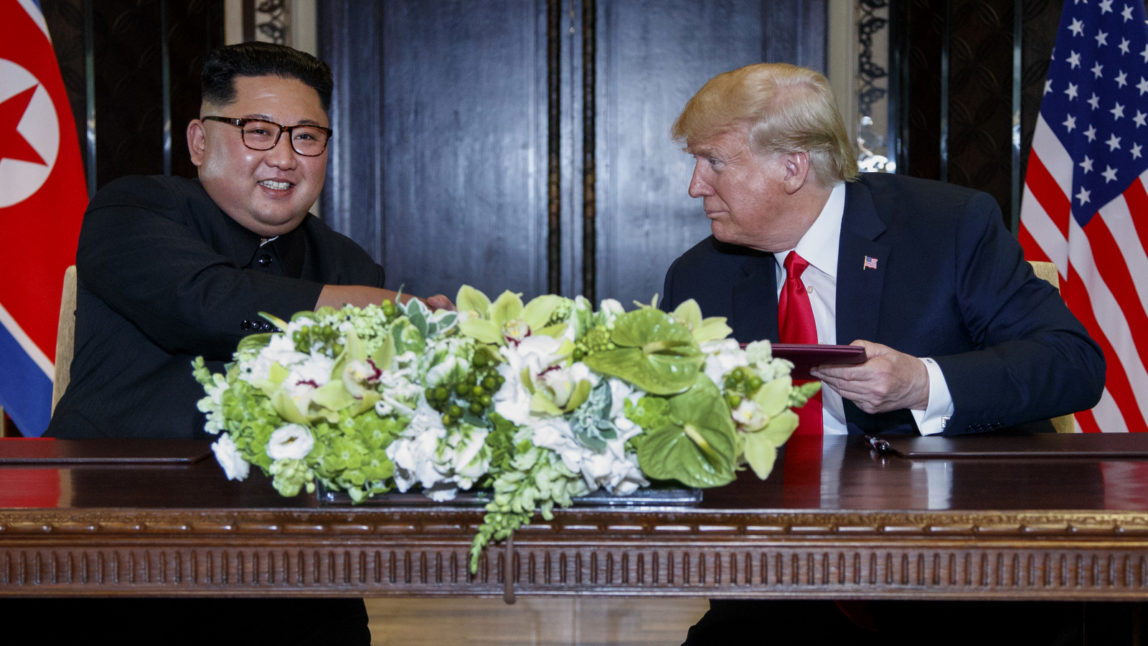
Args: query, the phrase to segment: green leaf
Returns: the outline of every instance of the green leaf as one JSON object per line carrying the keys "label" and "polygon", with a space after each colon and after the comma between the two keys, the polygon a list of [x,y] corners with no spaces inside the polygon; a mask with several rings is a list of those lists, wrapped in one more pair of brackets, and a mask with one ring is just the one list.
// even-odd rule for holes
{"label": "green leaf", "polygon": [[643,309],[623,314],[615,320],[611,340],[618,348],[596,353],[585,359],[585,363],[593,370],[623,379],[648,392],[655,394],[673,394],[683,391],[694,382],[704,361],[704,357],[689,330],[659,310]]}
{"label": "green leaf", "polygon": [[712,487],[727,484],[735,478],[736,437],[729,410],[715,385],[703,375],[698,375],[694,386],[687,392],[669,399],[668,424],[649,433],[638,449],[639,463],[644,473],[654,479],[677,480],[691,487]]}
{"label": "green leaf", "polygon": [[240,340],[237,346],[237,352],[254,351],[261,350],[269,344],[273,334],[271,333],[260,333],[249,335]]}

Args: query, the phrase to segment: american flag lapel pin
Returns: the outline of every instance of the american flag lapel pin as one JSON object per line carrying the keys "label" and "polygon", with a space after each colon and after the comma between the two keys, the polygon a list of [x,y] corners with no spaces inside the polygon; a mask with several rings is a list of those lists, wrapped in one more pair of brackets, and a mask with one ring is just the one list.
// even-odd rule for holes
{"label": "american flag lapel pin", "polygon": [[876,270],[878,265],[878,258],[866,255],[863,262],[863,270],[867,269],[871,269]]}

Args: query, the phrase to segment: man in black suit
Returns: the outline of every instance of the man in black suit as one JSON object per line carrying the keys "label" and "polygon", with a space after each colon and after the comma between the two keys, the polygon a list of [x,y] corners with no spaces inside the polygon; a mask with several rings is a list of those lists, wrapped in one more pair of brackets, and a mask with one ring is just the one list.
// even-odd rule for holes
{"label": "man in black suit", "polygon": [[[328,115],[333,86],[329,66],[309,54],[270,43],[245,43],[216,50],[204,61],[202,111],[187,127],[187,144],[199,177],[124,177],[106,185],[93,199],[85,215],[77,253],[76,346],[69,387],[57,407],[47,435],[64,438],[107,437],[204,437],[204,416],[195,408],[204,391],[191,375],[191,360],[202,355],[213,372],[221,372],[243,336],[270,328],[261,311],[286,319],[296,312],[321,306],[364,305],[397,297],[384,286],[384,270],[362,248],[309,213],[323,186],[332,133]],[[434,305],[450,306],[446,297],[432,297]]]}
{"label": "man in black suit", "polygon": [[781,64],[757,64],[712,78],[689,102],[672,131],[696,160],[689,195],[701,198],[714,233],[675,261],[666,275],[664,297],[667,308],[693,297],[707,315],[726,316],[738,340],[778,339],[778,299],[785,257],[794,250],[811,264],[801,277],[810,295],[819,344],[851,343],[864,346],[869,360],[858,366],[822,366],[813,374],[824,382],[825,432],[954,434],[982,432],[1086,409],[1098,402],[1104,380],[1103,355],[1051,286],[1034,276],[1015,239],[1004,228],[999,208],[988,194],[940,183],[887,174],[858,174],[855,158],[825,78],[812,70]]}
{"label": "man in black suit", "polygon": [[[1050,285],[1034,276],[1014,238],[1005,230],[996,201],[984,193],[931,181],[881,174],[859,175],[853,150],[825,77],[815,71],[784,64],[755,64],[714,77],[690,100],[672,130],[696,161],[688,193],[701,199],[714,233],[673,262],[665,278],[664,303],[669,309],[692,297],[707,316],[725,316],[739,341],[779,340],[779,302],[791,252],[808,263],[791,289],[808,295],[817,343],[863,345],[868,360],[858,365],[821,365],[812,372],[823,383],[821,421],[806,423],[797,431],[831,434],[957,434],[983,432],[1030,422],[1051,431],[1046,418],[1091,407],[1098,401],[1104,382],[1104,356]],[[992,641],[981,618],[1007,618],[1035,638],[1038,628],[1054,639],[1075,634],[1080,622],[1057,606],[1021,605],[714,601],[708,614],[690,631],[687,644],[787,643],[960,643]]]}
{"label": "man in black suit", "polygon": [[[216,49],[204,62],[201,114],[187,126],[187,143],[199,178],[127,177],[108,184],[94,197],[84,220],[77,256],[78,293],[75,358],[69,388],[57,407],[47,435],[64,438],[119,437],[204,437],[204,420],[195,403],[204,393],[192,376],[192,358],[204,355],[212,372],[220,372],[243,336],[268,329],[260,311],[287,318],[297,311],[325,306],[364,305],[398,297],[383,286],[384,271],[364,250],[308,213],[324,183],[331,131],[328,114],[333,86],[329,66],[309,54],[269,43],[246,43]],[[361,599],[279,599],[111,600],[28,601],[11,614],[27,619],[40,611],[54,613],[59,620],[46,624],[28,623],[45,642],[216,644],[220,643],[369,644],[366,610]],[[432,306],[451,307],[448,298],[429,298]]]}

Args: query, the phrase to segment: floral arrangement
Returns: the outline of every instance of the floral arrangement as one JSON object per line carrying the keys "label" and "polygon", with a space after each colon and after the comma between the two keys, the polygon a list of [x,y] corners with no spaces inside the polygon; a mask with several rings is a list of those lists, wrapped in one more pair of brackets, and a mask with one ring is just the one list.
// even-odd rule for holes
{"label": "floral arrangement", "polygon": [[265,314],[279,331],[243,338],[224,374],[210,373],[201,357],[194,362],[194,375],[207,394],[199,403],[208,432],[219,436],[212,449],[229,479],[245,479],[252,464],[263,470],[284,497],[314,491],[316,484],[348,493],[354,503],[388,491],[419,490],[435,501],[451,501],[460,490],[489,489],[493,496],[471,550],[472,572],[485,545],[508,537],[538,511],[549,521],[554,506],[570,506],[573,498],[598,491],[624,496],[662,480],[697,488],[725,485],[745,463],[761,478],[769,476],[777,451],[798,425],[792,407],[803,405],[821,384],[792,385],[790,362],[772,357],[768,341],[741,347],[722,318],[704,318],[693,300],[666,314],[653,304],[628,311],[610,299],[597,310],[585,299],[544,295],[527,302],[507,291],[495,300],[465,285],[456,298],[458,312],[431,311],[415,298],[406,303],[300,312],[287,322]]}

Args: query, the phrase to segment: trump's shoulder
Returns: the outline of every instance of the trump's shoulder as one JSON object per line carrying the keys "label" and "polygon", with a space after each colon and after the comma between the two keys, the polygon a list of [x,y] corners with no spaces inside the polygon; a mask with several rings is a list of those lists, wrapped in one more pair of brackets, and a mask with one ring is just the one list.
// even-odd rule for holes
{"label": "trump's shoulder", "polygon": [[698,243],[677,258],[671,266],[670,271],[683,270],[715,269],[740,266],[748,262],[754,262],[758,259],[771,257],[771,255],[744,247],[723,243],[719,241],[711,235]]}
{"label": "trump's shoulder", "polygon": [[883,218],[896,218],[904,216],[920,219],[968,218],[971,213],[979,213],[999,219],[1000,207],[994,198],[983,191],[940,181],[882,173],[864,173],[847,188],[847,202],[861,203],[868,200]]}

